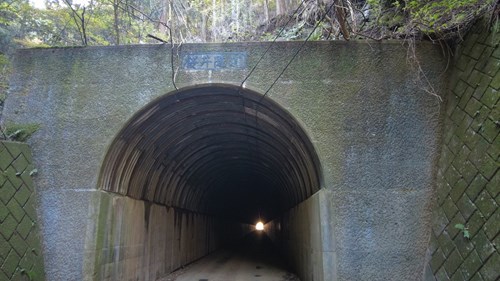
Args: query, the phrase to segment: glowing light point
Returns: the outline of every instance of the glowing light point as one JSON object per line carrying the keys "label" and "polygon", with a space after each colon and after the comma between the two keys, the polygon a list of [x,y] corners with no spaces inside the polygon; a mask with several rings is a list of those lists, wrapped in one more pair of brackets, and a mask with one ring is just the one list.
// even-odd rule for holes
{"label": "glowing light point", "polygon": [[261,231],[264,230],[264,224],[262,222],[258,222],[255,227],[257,231]]}

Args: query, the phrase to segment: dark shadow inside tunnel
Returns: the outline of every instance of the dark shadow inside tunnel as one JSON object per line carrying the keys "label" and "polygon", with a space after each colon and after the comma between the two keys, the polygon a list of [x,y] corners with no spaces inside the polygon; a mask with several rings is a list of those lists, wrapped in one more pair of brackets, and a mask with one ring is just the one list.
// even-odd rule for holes
{"label": "dark shadow inside tunnel", "polygon": [[[318,157],[310,140],[295,118],[274,101],[253,91],[230,85],[210,84],[182,89],[155,100],[133,116],[119,133],[110,146],[102,167],[99,186],[102,190],[157,206],[164,206],[186,215],[184,219],[176,219],[171,228],[178,229],[169,243],[184,251],[196,252],[188,257],[177,257],[166,250],[159,254],[171,259],[180,258],[180,262],[164,271],[173,270],[176,266],[191,262],[218,247],[218,242],[235,235],[234,227],[225,227],[226,222],[235,222],[246,227],[240,227],[240,237],[260,219],[265,222],[278,219],[286,212],[303,202],[317,192],[321,186],[321,171]],[[153,244],[150,240],[163,235],[147,233],[143,241],[133,243]],[[145,216],[152,216],[147,206]],[[220,237],[212,239],[211,231]],[[106,230],[110,233],[117,233],[117,230]]]}
{"label": "dark shadow inside tunnel", "polygon": [[102,189],[140,199],[192,211],[237,219],[243,222],[254,223],[259,216],[265,221],[272,219],[282,212],[305,200],[320,188],[320,169],[318,158],[308,137],[297,121],[278,104],[250,90],[224,85],[209,85],[185,89],[158,99],[136,114],[121,131],[112,144],[104,162],[100,185]]}

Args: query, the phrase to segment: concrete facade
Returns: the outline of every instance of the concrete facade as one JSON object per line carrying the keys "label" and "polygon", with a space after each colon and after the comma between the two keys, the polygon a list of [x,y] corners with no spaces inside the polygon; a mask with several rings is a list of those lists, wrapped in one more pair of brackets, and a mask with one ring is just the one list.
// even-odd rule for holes
{"label": "concrete facade", "polygon": [[[39,171],[36,183],[40,190],[39,197],[47,280],[118,279],[120,262],[108,266],[110,272],[118,268],[117,275],[95,275],[98,271],[91,263],[99,260],[105,244],[99,244],[100,235],[110,229],[121,230],[125,248],[137,244],[146,245],[146,231],[139,237],[129,237],[123,231],[129,228],[98,225],[100,220],[118,222],[145,229],[144,220],[138,221],[147,204],[101,191],[98,184],[101,167],[110,145],[134,114],[163,95],[176,95],[173,80],[179,89],[198,85],[225,84],[244,87],[265,95],[293,116],[307,134],[318,155],[322,172],[321,191],[281,216],[283,233],[289,233],[290,240],[299,243],[284,242],[286,253],[302,253],[292,262],[304,281],[315,280],[420,280],[423,274],[430,221],[430,199],[433,188],[440,133],[440,105],[437,99],[425,91],[427,84],[414,77],[421,77],[417,69],[407,63],[407,48],[400,42],[323,42],[307,43],[274,86],[270,87],[297,50],[301,49],[302,42],[279,42],[274,44],[268,43],[184,45],[174,51],[173,68],[170,59],[170,46],[166,45],[55,49],[21,50],[16,55],[10,93],[5,103],[4,122],[23,123],[40,123],[41,129],[31,137],[35,165]],[[446,60],[442,58],[438,46],[423,43],[416,46],[421,68],[438,94],[444,93]],[[211,249],[202,238],[196,253],[181,261],[165,260],[163,265],[143,252],[142,266],[166,271]],[[215,56],[221,53],[235,54],[234,63],[226,66],[190,64],[189,59],[201,55]],[[154,206],[154,220],[159,223],[149,228],[170,229],[168,207]],[[156,272],[145,273],[144,269],[132,269],[144,274],[134,275],[141,280],[151,280]],[[196,220],[209,225],[207,216],[200,215]],[[247,76],[263,54],[263,58],[249,77]],[[110,207],[101,203],[110,201],[116,205],[116,209]],[[142,254],[132,251],[131,258]],[[212,231],[208,228],[202,232],[208,235]]]}

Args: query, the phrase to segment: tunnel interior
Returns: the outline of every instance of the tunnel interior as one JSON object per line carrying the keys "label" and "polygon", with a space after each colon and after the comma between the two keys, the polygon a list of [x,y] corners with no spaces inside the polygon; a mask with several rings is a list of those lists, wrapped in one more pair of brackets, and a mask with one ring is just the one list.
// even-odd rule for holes
{"label": "tunnel interior", "polygon": [[184,89],[157,99],[133,116],[114,140],[104,161],[100,185],[102,189],[139,199],[191,211],[253,223],[259,217],[264,221],[269,221],[284,211],[300,203],[319,190],[321,183],[321,172],[318,158],[308,137],[297,121],[279,105],[270,99],[250,90],[226,85],[210,85]]}

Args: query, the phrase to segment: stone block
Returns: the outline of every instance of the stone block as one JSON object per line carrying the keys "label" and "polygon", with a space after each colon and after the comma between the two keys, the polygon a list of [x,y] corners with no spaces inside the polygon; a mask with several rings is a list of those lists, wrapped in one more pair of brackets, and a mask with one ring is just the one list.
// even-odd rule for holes
{"label": "stone block", "polygon": [[1,150],[0,151],[0,172],[2,172],[6,170],[11,164],[13,160],[13,159],[8,151],[3,144],[0,144],[0,149],[3,149]]}
{"label": "stone block", "polygon": [[17,174],[17,173],[14,168],[15,167],[10,166],[5,170],[4,175],[7,175],[7,177],[10,182],[15,189],[16,191],[23,183],[21,179]]}
{"label": "stone block", "polygon": [[434,234],[436,237],[440,237],[439,236],[448,224],[449,222],[442,208],[437,208],[433,215],[433,218],[432,222]]}
{"label": "stone block", "polygon": [[453,186],[453,187],[449,193],[449,194],[452,199],[454,203],[457,203],[458,201],[462,196],[466,189],[468,185],[468,184],[465,180],[461,179]]}
{"label": "stone block", "polygon": [[27,186],[23,185],[18,189],[18,190],[14,196],[14,198],[19,204],[19,205],[23,207],[25,205],[32,193],[28,188]]}
{"label": "stone block", "polygon": [[[500,192],[500,173],[498,172],[496,172],[496,173],[488,183],[486,186],[486,188],[492,197],[497,197],[497,196]],[[498,206],[498,201],[497,204]]]}
{"label": "stone block", "polygon": [[[8,255],[11,250],[11,247],[7,240],[1,235],[0,236],[0,257],[4,260],[6,259]],[[3,263],[0,263],[0,267],[2,264]]]}
{"label": "stone block", "polygon": [[[493,57],[488,57],[487,62],[483,69],[482,68],[483,73],[493,77],[498,71],[500,68],[500,59],[497,59]],[[493,48],[492,50],[491,48],[491,54],[492,52]]]}
{"label": "stone block", "polygon": [[473,95],[476,99],[480,100],[490,85],[492,78],[488,76],[481,73],[481,77],[480,80],[475,89]]}
{"label": "stone block", "polygon": [[450,279],[452,281],[464,281],[464,280],[466,281],[463,276],[461,272],[459,271],[461,270],[459,270],[455,271],[455,272]]}
{"label": "stone block", "polygon": [[452,219],[458,211],[458,209],[455,204],[451,198],[452,197],[447,197],[441,207],[445,213],[447,218],[451,221]]}
{"label": "stone block", "polygon": [[444,267],[448,275],[449,276],[453,276],[453,275],[463,262],[463,259],[459,252],[455,249],[447,258],[444,264]]}
{"label": "stone block", "polygon": [[500,262],[500,255],[496,252],[495,251],[492,255],[486,262],[480,270],[480,272],[484,280],[498,280],[500,277],[500,272],[499,268]]}
{"label": "stone block", "polygon": [[497,47],[499,46],[497,46],[491,55],[491,56],[496,58],[499,59],[500,59],[500,48]]}
{"label": "stone block", "polygon": [[472,279],[469,280],[471,281],[484,281],[484,280],[478,271],[472,278]]}
{"label": "stone block", "polygon": [[[463,145],[463,143],[459,137],[454,134],[451,139],[449,143],[448,142],[448,147],[453,154],[453,155],[457,155],[460,151]],[[451,160],[453,160],[452,158]],[[457,127],[458,129],[458,126]]]}
{"label": "stone block", "polygon": [[476,111],[477,113],[482,106],[482,103],[473,97],[471,97],[468,102],[464,110],[469,116],[474,117],[476,116]]}
{"label": "stone block", "polygon": [[35,198],[34,197],[36,196],[30,196],[30,197],[24,206],[24,210],[29,217],[30,217],[32,221],[36,222],[37,220],[37,214],[35,206],[36,206]]}
{"label": "stone block", "polygon": [[484,106],[483,106],[479,112],[478,110],[478,113],[476,117],[472,122],[470,128],[475,132],[480,133],[478,134],[482,137],[481,135],[484,130],[485,122],[488,118],[488,113],[489,115],[491,111]]}
{"label": "stone block", "polygon": [[28,248],[28,246],[27,244],[17,232],[15,232],[9,241],[9,243],[16,252],[20,257],[23,257],[25,253]]}
{"label": "stone block", "polygon": [[462,97],[462,95],[469,86],[463,80],[459,80],[456,84],[453,90],[453,92],[456,96],[461,97]]}
{"label": "stone block", "polygon": [[471,240],[475,247],[475,249],[478,255],[481,259],[483,263],[484,263],[495,250],[495,248],[490,241],[483,231],[479,231]]}
{"label": "stone block", "polygon": [[[500,102],[496,102],[498,103],[494,106],[489,115],[488,118],[496,124],[498,124],[500,121]],[[495,142],[498,143],[500,142]]]}
{"label": "stone block", "polygon": [[459,168],[459,171],[464,181],[468,184],[470,184],[474,179],[478,172],[478,171],[474,165],[469,161],[465,161],[464,163],[463,161]]}
{"label": "stone block", "polygon": [[446,258],[442,251],[438,248],[434,254],[432,256],[430,263],[431,268],[434,274],[435,273],[441,268],[441,267],[446,259]]}
{"label": "stone block", "polygon": [[461,125],[460,124],[465,116],[466,114],[463,110],[457,107],[453,110],[451,117],[450,115],[450,119],[457,125]]}
{"label": "stone block", "polygon": [[475,65],[477,61],[471,58],[468,57],[466,57],[470,59],[466,62],[466,67],[461,74],[460,72],[459,74],[459,78],[465,81],[466,81],[471,74],[474,69]]}
{"label": "stone block", "polygon": [[451,252],[455,249],[455,247],[451,238],[446,231],[444,231],[437,237],[440,248],[445,256],[446,257],[448,257]]}
{"label": "stone block", "polygon": [[466,190],[466,193],[471,200],[475,200],[476,198],[482,191],[488,182],[486,178],[484,178],[481,174],[477,174],[476,176],[469,186]]}
{"label": "stone block", "polygon": [[474,244],[467,238],[463,235],[462,231],[458,231],[460,232],[455,236],[454,241],[456,247],[462,257],[467,257],[469,254],[474,248]]}
{"label": "stone block", "polygon": [[7,207],[15,220],[18,222],[20,222],[24,216],[25,214],[25,213],[23,209],[15,199],[13,199],[8,202]]}
{"label": "stone block", "polygon": [[9,240],[12,235],[14,232],[17,225],[17,221],[15,220],[11,214],[9,214],[2,223],[2,227],[0,229],[0,233],[3,237],[5,240]]}
{"label": "stone block", "polygon": [[483,74],[479,71],[475,69],[474,68],[466,81],[467,84],[475,89],[476,89],[480,82]]}
{"label": "stone block", "polygon": [[461,179],[461,176],[459,172],[452,166],[450,166],[446,171],[444,176],[445,176],[446,181],[452,186],[460,179]]}
{"label": "stone block", "polygon": [[2,266],[1,267],[2,271],[10,278],[6,280],[10,280],[10,279],[16,270],[19,262],[21,258],[15,251],[10,251]]}
{"label": "stone block", "polygon": [[470,280],[479,269],[482,265],[482,262],[477,253],[474,249],[467,257],[460,268],[460,270],[465,279],[466,280]]}
{"label": "stone block", "polygon": [[21,154],[13,161],[12,166],[15,168],[16,172],[17,173],[22,173],[27,167],[29,163],[25,156],[22,154]]}
{"label": "stone block", "polygon": [[478,60],[481,56],[486,48],[486,46],[482,44],[478,43],[477,43],[473,45],[471,50],[469,54],[468,55],[474,59]]}
{"label": "stone block", "polygon": [[490,86],[491,87],[496,90],[500,90],[500,71],[498,72],[497,72],[491,81]]}
{"label": "stone block", "polygon": [[3,222],[3,221],[7,216],[9,214],[9,210],[8,209],[4,203],[0,201],[0,223]]}
{"label": "stone block", "polygon": [[490,196],[489,192],[485,189],[479,194],[479,195],[474,202],[486,219],[488,219],[494,212],[498,207],[494,199]]}
{"label": "stone block", "polygon": [[457,61],[455,65],[456,68],[462,71],[462,72],[466,70],[467,65],[470,60],[472,60],[473,59],[467,56],[460,56],[460,57]]}
{"label": "stone block", "polygon": [[456,204],[459,209],[460,212],[463,216],[465,220],[468,220],[477,208],[467,195],[468,194],[463,194]]}
{"label": "stone block", "polygon": [[458,126],[455,131],[455,133],[463,142],[464,140],[464,134],[471,124],[473,120],[474,119],[467,114],[466,113],[464,117]]}
{"label": "stone block", "polygon": [[[482,138],[480,135],[470,128],[466,131],[466,132],[464,141],[468,148],[472,150],[480,141]],[[471,125],[473,125],[472,123]]]}
{"label": "stone block", "polygon": [[481,72],[490,76],[493,76],[494,73],[491,74],[489,71],[491,66],[488,67],[488,63],[490,62],[492,58],[490,58],[490,57],[494,50],[495,49],[489,46],[486,46],[481,57],[478,60],[474,68]]}
{"label": "stone block", "polygon": [[487,236],[490,240],[493,240],[500,231],[500,209],[498,208],[497,208],[493,215],[488,219],[484,225],[484,231]]}
{"label": "stone block", "polygon": [[445,281],[450,280],[450,279],[447,274],[444,267],[441,267],[438,271],[435,276],[436,278],[436,280],[443,281]]}
{"label": "stone block", "polygon": [[439,248],[439,244],[437,240],[437,238],[433,231],[431,233],[431,237],[429,242],[428,253],[432,255]]}
{"label": "stone block", "polygon": [[32,228],[33,224],[32,220],[28,217],[30,216],[24,216],[24,217],[17,227],[16,230],[23,239],[26,239],[28,235]]}
{"label": "stone block", "polygon": [[498,170],[499,164],[493,159],[488,155],[484,155],[481,164],[478,168],[480,172],[485,178],[490,179],[491,179],[497,170]]}
{"label": "stone block", "polygon": [[443,138],[445,146],[442,147],[444,147],[448,144],[454,134],[455,129],[458,128],[449,118],[445,118],[445,124],[444,126],[450,129],[445,132],[442,133],[444,133],[444,137]]}
{"label": "stone block", "polygon": [[455,225],[458,224],[464,224],[465,226],[466,222],[465,219],[460,212],[457,212],[457,213],[453,218],[448,225],[446,229],[449,235],[452,239],[456,239],[455,238],[460,231],[459,229],[455,228]]}
{"label": "stone block", "polygon": [[499,127],[490,119],[486,119],[483,124],[483,125],[479,131],[479,132],[488,142],[493,143],[493,140],[496,138],[500,131]]}
{"label": "stone block", "polygon": [[8,204],[11,199],[15,194],[16,193],[16,189],[9,179],[8,179],[4,182],[3,186],[0,187],[0,200],[6,205]]}
{"label": "stone block", "polygon": [[490,147],[490,143],[487,141],[481,136],[480,135],[476,144],[471,150],[472,150],[470,154],[469,155],[469,160],[478,167],[479,165],[480,167],[480,161],[482,158],[484,154],[486,154]]}
{"label": "stone block", "polygon": [[495,237],[496,238],[491,241],[493,245],[496,249],[498,249],[500,244],[500,235],[498,235]]}
{"label": "stone block", "polygon": [[467,223],[468,229],[471,237],[474,237],[483,226],[485,222],[484,216],[481,214],[479,210],[475,210],[477,211],[471,216]]}

